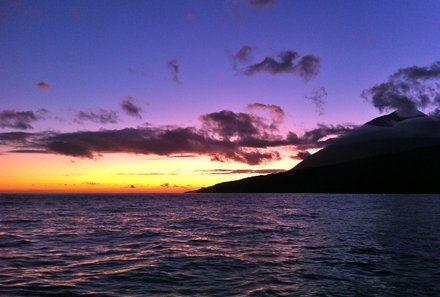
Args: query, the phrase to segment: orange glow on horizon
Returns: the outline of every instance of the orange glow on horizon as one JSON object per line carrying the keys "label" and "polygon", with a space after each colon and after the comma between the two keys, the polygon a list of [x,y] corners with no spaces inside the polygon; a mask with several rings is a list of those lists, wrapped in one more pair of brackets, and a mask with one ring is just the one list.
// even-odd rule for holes
{"label": "orange glow on horizon", "polygon": [[230,173],[226,174],[218,169],[226,170],[267,169],[277,168],[286,170],[291,168],[299,161],[284,157],[282,160],[259,166],[251,166],[239,163],[228,163],[214,162],[207,156],[175,157],[151,156],[119,153],[107,154],[95,159],[75,158],[65,156],[49,154],[31,154],[10,153],[0,155],[2,167],[0,174],[0,193],[181,193],[209,186],[221,182],[239,179],[255,175],[259,173]]}

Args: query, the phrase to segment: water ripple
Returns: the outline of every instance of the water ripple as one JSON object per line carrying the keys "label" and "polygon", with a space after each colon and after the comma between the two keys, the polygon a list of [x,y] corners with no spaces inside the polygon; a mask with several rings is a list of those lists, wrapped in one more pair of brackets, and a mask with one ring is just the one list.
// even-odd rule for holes
{"label": "water ripple", "polygon": [[340,195],[313,194],[248,195],[223,194],[219,195],[41,195],[0,195],[0,295],[11,296],[311,296],[440,296],[440,206],[437,195]]}

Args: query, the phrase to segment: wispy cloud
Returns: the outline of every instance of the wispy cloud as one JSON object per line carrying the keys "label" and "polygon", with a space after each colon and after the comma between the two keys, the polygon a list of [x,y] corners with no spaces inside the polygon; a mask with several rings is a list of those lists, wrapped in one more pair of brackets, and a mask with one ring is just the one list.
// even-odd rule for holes
{"label": "wispy cloud", "polygon": [[176,83],[180,84],[182,83],[180,79],[179,80],[179,75],[180,67],[176,59],[171,59],[167,64],[168,68],[170,71],[172,78],[172,80]]}
{"label": "wispy cloud", "polygon": [[142,173],[118,173],[115,175],[126,176],[155,176],[172,175],[177,175],[177,173],[173,173],[157,172],[148,172],[144,173],[140,172]]}
{"label": "wispy cloud", "polygon": [[134,97],[130,96],[127,96],[122,99],[121,106],[124,112],[128,115],[142,119],[141,118],[143,117],[141,116],[142,108],[138,105],[140,101],[140,100]]}
{"label": "wispy cloud", "polygon": [[283,169],[214,169],[210,170],[197,170],[197,172],[200,172],[204,174],[215,175],[219,175],[240,174],[269,174],[282,172],[286,171]]}
{"label": "wispy cloud", "polygon": [[12,144],[21,144],[26,143],[29,138],[33,136],[33,134],[32,133],[22,132],[7,132],[5,133],[0,133],[0,144],[5,144],[3,145]]}
{"label": "wispy cloud", "polygon": [[238,67],[239,64],[245,62],[249,62],[252,56],[252,54],[254,50],[254,48],[248,45],[244,45],[236,52],[232,55],[232,65],[233,69],[237,71]]}
{"label": "wispy cloud", "polygon": [[253,7],[260,8],[264,8],[276,5],[277,4],[277,0],[248,0],[250,5]]}
{"label": "wispy cloud", "polygon": [[191,190],[192,188],[191,189],[190,185],[183,186],[173,183],[175,184],[172,184],[168,182],[161,184],[160,187],[168,189],[174,188],[175,189],[181,189],[187,191]]}
{"label": "wispy cloud", "polygon": [[324,107],[326,102],[326,98],[328,95],[327,91],[325,87],[321,87],[314,90],[313,90],[311,94],[306,96],[306,98],[312,102],[315,106],[316,113],[320,116],[324,115]]}
{"label": "wispy cloud", "polygon": [[81,123],[84,121],[89,121],[102,124],[114,124],[119,122],[119,120],[118,116],[116,112],[111,110],[98,109],[94,111],[80,111],[77,115],[75,119],[75,122]]}
{"label": "wispy cloud", "polygon": [[253,110],[261,110],[269,112],[273,119],[278,123],[283,121],[285,116],[285,112],[284,111],[280,106],[272,104],[268,104],[260,103],[256,102],[256,103],[249,104],[247,105],[248,109]]}

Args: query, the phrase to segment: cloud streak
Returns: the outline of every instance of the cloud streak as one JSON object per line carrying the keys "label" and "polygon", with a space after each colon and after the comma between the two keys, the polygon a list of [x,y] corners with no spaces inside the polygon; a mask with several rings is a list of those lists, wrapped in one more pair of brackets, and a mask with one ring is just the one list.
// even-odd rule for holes
{"label": "cloud streak", "polygon": [[101,109],[99,109],[95,111],[80,111],[77,115],[75,119],[76,122],[81,123],[84,121],[88,121],[103,124],[115,124],[119,122],[118,114],[114,111]]}
{"label": "cloud streak", "polygon": [[204,174],[215,175],[219,175],[240,174],[269,174],[282,172],[286,171],[283,169],[215,169],[211,170],[197,170],[197,172],[200,172]]}
{"label": "cloud streak", "polygon": [[264,8],[276,5],[277,4],[277,0],[249,0],[249,4],[253,7],[260,8]]}
{"label": "cloud streak", "polygon": [[320,88],[313,90],[313,92],[309,95],[305,96],[306,98],[312,102],[315,106],[316,113],[320,116],[324,115],[324,107],[326,102],[326,98],[328,95],[327,91],[325,87],[320,87]]}
{"label": "cloud streak", "polygon": [[176,59],[171,59],[167,64],[169,70],[171,74],[172,78],[173,81],[178,84],[182,84],[181,80],[179,78],[180,67]]}

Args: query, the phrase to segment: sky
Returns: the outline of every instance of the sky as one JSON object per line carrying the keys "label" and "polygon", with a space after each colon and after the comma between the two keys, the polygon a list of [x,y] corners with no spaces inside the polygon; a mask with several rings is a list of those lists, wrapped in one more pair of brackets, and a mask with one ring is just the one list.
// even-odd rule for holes
{"label": "sky", "polygon": [[75,1],[47,1],[2,0],[0,7],[0,192],[183,192],[225,181],[290,169],[308,155],[321,148],[324,139],[337,136],[380,115],[400,108],[402,101],[427,113],[436,112],[440,97],[435,90],[428,97],[417,94],[393,96],[410,85],[413,91],[417,82],[429,80],[436,88],[439,76],[440,38],[440,2],[432,0],[414,1],[225,0]]}

